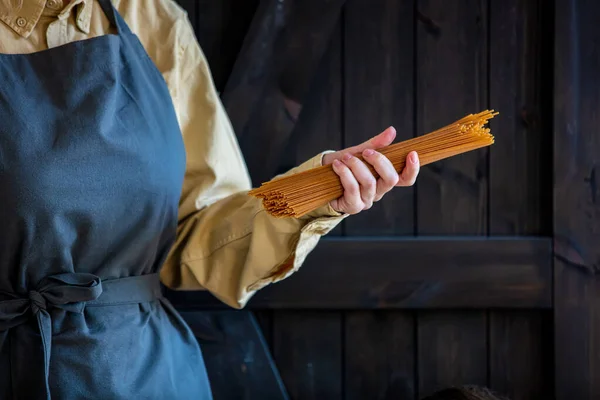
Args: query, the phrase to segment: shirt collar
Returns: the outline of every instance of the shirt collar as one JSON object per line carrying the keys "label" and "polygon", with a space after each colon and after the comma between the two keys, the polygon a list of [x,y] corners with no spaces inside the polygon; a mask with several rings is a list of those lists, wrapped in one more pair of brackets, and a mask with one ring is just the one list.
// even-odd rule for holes
{"label": "shirt collar", "polygon": [[66,1],[62,0],[0,0],[0,20],[24,38],[28,38],[34,29],[42,15],[54,16],[60,19],[67,19],[75,7],[77,8],[76,21],[77,27],[85,33],[89,33],[93,0],[72,0],[65,6]]}

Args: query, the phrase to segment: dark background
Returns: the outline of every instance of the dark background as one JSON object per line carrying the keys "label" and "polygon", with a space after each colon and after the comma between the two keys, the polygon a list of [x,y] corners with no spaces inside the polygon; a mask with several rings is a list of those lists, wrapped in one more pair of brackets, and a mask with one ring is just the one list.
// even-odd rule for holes
{"label": "dark background", "polygon": [[429,132],[465,115],[493,107],[501,113],[490,123],[497,142],[491,147],[423,167],[416,187],[397,189],[369,211],[349,218],[323,241],[297,274],[258,293],[245,311],[227,311],[205,293],[175,293],[171,297],[195,331],[203,346],[216,399],[417,399],[440,388],[462,384],[486,385],[514,399],[600,399],[599,313],[595,313],[600,293],[597,280],[600,231],[596,168],[600,144],[597,133],[600,90],[600,1],[582,0],[180,0],[190,16],[239,139],[255,185],[323,151],[357,144],[394,124],[400,141]]}

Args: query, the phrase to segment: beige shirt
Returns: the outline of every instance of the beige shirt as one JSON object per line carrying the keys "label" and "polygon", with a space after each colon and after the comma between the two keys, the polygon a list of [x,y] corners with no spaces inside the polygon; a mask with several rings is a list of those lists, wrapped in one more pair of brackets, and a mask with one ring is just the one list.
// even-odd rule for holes
{"label": "beige shirt", "polygon": [[[286,278],[298,269],[320,238],[344,218],[328,206],[300,219],[277,219],[267,214],[258,200],[247,195],[250,185],[248,173],[231,125],[214,87],[207,62],[185,12],[172,0],[113,0],[114,5],[138,37],[167,82],[174,104],[186,146],[187,168],[180,202],[177,240],[161,273],[162,282],[169,287],[180,290],[206,289],[232,307],[243,307],[256,291],[268,284]],[[30,53],[109,33],[109,23],[96,0],[73,0],[67,4],[61,0],[0,0],[0,53]],[[320,165],[323,152],[288,173]]]}

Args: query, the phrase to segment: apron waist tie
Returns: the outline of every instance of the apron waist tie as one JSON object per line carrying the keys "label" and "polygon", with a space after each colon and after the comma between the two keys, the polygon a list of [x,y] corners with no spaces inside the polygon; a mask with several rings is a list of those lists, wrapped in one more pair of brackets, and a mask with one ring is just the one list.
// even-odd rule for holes
{"label": "apron waist tie", "polygon": [[154,300],[162,297],[159,273],[103,281],[96,275],[85,273],[66,273],[45,277],[39,284],[36,290],[30,291],[27,298],[20,297],[13,294],[1,292],[0,293],[11,298],[0,302],[0,332],[25,323],[32,313],[36,318],[41,337],[44,354],[44,369],[45,397],[50,400],[50,393],[48,381],[51,349],[52,323],[48,309],[57,308],[72,312],[83,313],[85,307],[140,303]]}

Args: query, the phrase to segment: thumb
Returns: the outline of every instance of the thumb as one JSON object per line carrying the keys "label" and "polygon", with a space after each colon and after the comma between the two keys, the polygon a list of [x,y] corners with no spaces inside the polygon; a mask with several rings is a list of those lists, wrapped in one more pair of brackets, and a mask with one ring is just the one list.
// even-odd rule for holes
{"label": "thumb", "polygon": [[359,145],[346,149],[346,151],[354,154],[361,153],[367,149],[379,149],[389,145],[393,142],[396,136],[396,131],[394,127],[388,127],[386,130]]}
{"label": "thumb", "polygon": [[322,161],[323,165],[331,164],[333,160],[341,158],[345,154],[359,154],[368,149],[372,149],[376,150],[389,145],[393,142],[396,136],[396,131],[394,127],[389,127],[381,133],[375,136],[363,143],[349,148],[325,155]]}

